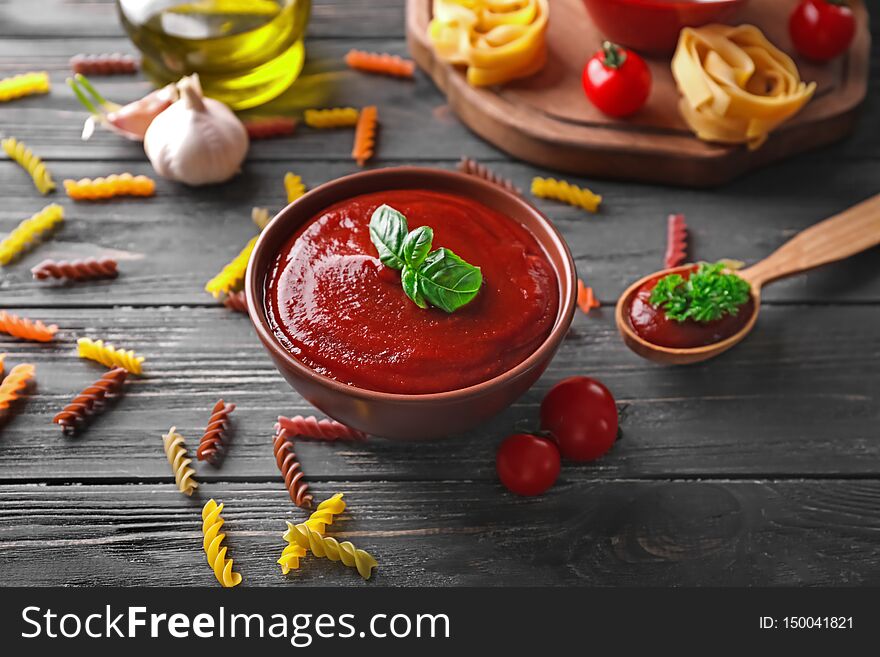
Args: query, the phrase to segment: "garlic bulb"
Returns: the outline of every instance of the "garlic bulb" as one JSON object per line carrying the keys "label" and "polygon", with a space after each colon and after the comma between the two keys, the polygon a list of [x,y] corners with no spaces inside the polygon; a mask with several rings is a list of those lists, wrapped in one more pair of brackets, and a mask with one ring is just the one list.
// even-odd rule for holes
{"label": "garlic bulb", "polygon": [[197,74],[181,79],[177,84],[181,98],[158,115],[149,125],[144,138],[144,149],[155,171],[163,177],[190,185],[202,185],[226,181],[238,172],[248,150],[249,140],[246,130],[241,122],[225,104],[216,100],[203,97]]}

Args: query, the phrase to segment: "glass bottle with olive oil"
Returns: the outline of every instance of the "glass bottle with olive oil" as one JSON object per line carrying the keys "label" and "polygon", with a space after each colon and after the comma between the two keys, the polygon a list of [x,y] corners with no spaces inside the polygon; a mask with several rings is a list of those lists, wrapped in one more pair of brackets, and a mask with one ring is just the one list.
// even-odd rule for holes
{"label": "glass bottle with olive oil", "polygon": [[199,74],[204,93],[238,110],[258,106],[278,96],[289,87],[302,71],[305,55],[303,39],[310,12],[311,0],[196,0],[188,2],[179,0],[117,0],[121,22],[134,43],[143,54],[143,70],[156,84],[165,85],[193,72]]}

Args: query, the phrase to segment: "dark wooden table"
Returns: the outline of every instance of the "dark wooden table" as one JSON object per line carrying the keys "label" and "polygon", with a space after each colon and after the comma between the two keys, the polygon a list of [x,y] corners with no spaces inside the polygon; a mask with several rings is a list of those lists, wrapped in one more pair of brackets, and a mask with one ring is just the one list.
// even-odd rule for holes
{"label": "dark wooden table", "polygon": [[[614,330],[612,306],[627,282],[661,265],[668,212],[685,212],[692,228],[694,258],[758,260],[798,231],[877,192],[880,187],[880,76],[875,47],[870,96],[857,134],[845,142],[756,173],[717,190],[692,191],[589,180],[606,200],[598,217],[551,202],[537,202],[569,240],[580,274],[603,300],[601,310],[577,318],[554,363],[534,389],[495,421],[465,437],[421,445],[372,440],[363,445],[302,443],[297,451],[318,498],[343,490],[351,506],[339,534],[375,554],[381,565],[369,585],[745,585],[880,584],[880,252],[875,251],[771,287],[758,328],[743,345],[713,362],[684,369],[657,368],[626,351]],[[285,579],[276,565],[285,521],[304,517],[288,500],[272,458],[271,439],[275,415],[314,412],[282,380],[257,342],[247,318],[218,306],[202,287],[256,232],[248,216],[253,205],[282,206],[282,175],[291,169],[312,186],[353,171],[350,132],[302,131],[293,138],[254,143],[242,175],[223,187],[192,190],[160,179],[156,198],[76,205],[59,193],[68,220],[52,239],[1,273],[0,304],[11,311],[58,324],[63,330],[49,346],[0,337],[9,364],[26,361],[37,365],[38,388],[0,430],[0,565],[5,585],[216,585],[201,551],[200,504],[211,495],[225,502],[230,550],[248,585],[362,585],[349,569],[314,560]],[[547,173],[513,161],[468,133],[423,74],[413,83],[356,74],[345,69],[340,57],[352,47],[406,54],[400,0],[317,0],[309,30],[307,75],[274,108],[286,112],[314,106],[378,104],[382,123],[375,168],[411,162],[450,169],[463,153],[480,159],[525,188],[532,176]],[[124,172],[152,174],[140,147],[103,132],[85,144],[79,137],[84,114],[63,82],[71,54],[131,50],[108,0],[89,2],[11,0],[0,4],[0,76],[44,68],[52,73],[52,94],[0,105],[0,131],[22,139],[47,160],[56,179]],[[556,487],[541,498],[517,499],[499,486],[494,471],[494,448],[508,432],[534,426],[540,398],[555,381],[575,373],[600,377],[618,397],[625,437],[606,458],[592,465],[565,465]],[[146,377],[132,379],[125,397],[79,437],[64,438],[51,420],[54,413],[103,369],[76,356],[76,337],[101,337],[147,356]],[[194,445],[218,396],[237,404],[232,449],[221,470],[199,467],[199,498],[187,499],[175,491],[160,436],[174,424]],[[32,282],[28,269],[42,258],[107,254],[118,256],[123,274],[114,282],[66,286]],[[5,232],[46,203],[16,164],[0,161],[0,231]],[[101,78],[100,87],[111,99],[130,101],[150,89],[140,77]]]}

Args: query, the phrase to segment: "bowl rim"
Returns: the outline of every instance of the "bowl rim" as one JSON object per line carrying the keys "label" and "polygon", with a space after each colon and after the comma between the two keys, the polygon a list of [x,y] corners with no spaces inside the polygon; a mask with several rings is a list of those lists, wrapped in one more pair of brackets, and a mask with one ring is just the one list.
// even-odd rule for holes
{"label": "bowl rim", "polygon": [[[353,173],[323,183],[280,210],[260,233],[249,260],[244,283],[249,318],[261,341],[276,359],[280,359],[300,375],[323,387],[356,399],[402,404],[433,402],[454,402],[482,394],[519,377],[538,365],[556,350],[568,331],[576,309],[577,275],[575,263],[567,243],[552,221],[522,197],[495,184],[474,176],[450,170],[417,166],[395,166]],[[555,320],[550,332],[541,344],[523,361],[490,379],[462,388],[441,392],[412,394],[383,392],[340,382],[317,372],[300,361],[281,345],[269,327],[262,301],[262,290],[266,272],[255,272],[257,259],[276,238],[288,216],[317,197],[326,195],[337,188],[372,180],[380,182],[408,176],[424,177],[426,189],[432,177],[484,188],[489,194],[507,198],[537,219],[547,231],[552,246],[561,256],[563,268],[559,272],[551,261],[559,288],[560,301]],[[342,193],[324,207],[369,192],[360,191],[355,193]],[[549,257],[551,250],[541,237],[533,236]],[[418,187],[402,185],[398,187],[391,185],[384,189],[405,189]],[[310,214],[297,228],[314,216]],[[566,277],[569,289],[567,295],[565,289]]]}

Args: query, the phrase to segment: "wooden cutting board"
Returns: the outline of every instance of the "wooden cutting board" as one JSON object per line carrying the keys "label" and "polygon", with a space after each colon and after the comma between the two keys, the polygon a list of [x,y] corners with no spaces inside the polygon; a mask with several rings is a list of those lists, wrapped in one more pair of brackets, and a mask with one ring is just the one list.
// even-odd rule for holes
{"label": "wooden cutting board", "polygon": [[[749,170],[838,140],[851,131],[867,92],[870,46],[867,12],[861,0],[853,3],[859,26],[851,52],[823,66],[796,59],[803,80],[817,82],[817,92],[808,105],[797,115],[773,133],[759,150],[704,143],[693,136],[677,112],[678,94],[667,58],[649,60],[655,84],[648,102],[638,114],[623,121],[604,116],[585,99],[580,82],[582,66],[603,40],[580,0],[552,0],[548,40],[548,62],[540,74],[496,88],[476,89],[467,85],[463,72],[437,59],[425,34],[431,17],[432,0],[407,0],[407,37],[412,56],[438,85],[461,120],[479,135],[510,155],[543,167],[587,176],[702,187],[722,184]],[[773,43],[790,53],[794,52],[788,33],[788,16],[798,0],[752,0],[734,21],[758,25]]]}

